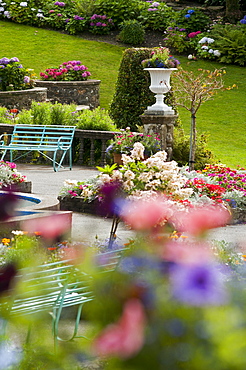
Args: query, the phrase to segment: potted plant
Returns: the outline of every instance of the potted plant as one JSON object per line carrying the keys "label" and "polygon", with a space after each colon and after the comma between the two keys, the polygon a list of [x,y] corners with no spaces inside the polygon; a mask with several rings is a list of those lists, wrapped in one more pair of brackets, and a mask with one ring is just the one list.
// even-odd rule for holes
{"label": "potted plant", "polygon": [[170,76],[172,72],[177,69],[177,67],[180,63],[177,59],[170,55],[169,49],[165,47],[157,47],[159,48],[154,48],[149,59],[142,60],[142,65],[145,70],[149,71],[151,79],[151,84],[149,88],[155,94],[156,100],[155,104],[147,108],[148,111],[159,111],[164,112],[170,114],[174,114],[173,109],[164,103],[164,94],[168,92],[171,88],[170,83]]}
{"label": "potted plant", "polygon": [[114,139],[112,139],[108,148],[106,149],[106,153],[114,157],[114,162],[120,165],[122,164],[121,154],[129,154],[133,149],[135,142],[139,142],[143,145],[145,149],[144,154],[145,158],[150,156],[154,154],[161,149],[160,142],[160,138],[156,135],[148,135],[141,133],[135,133],[130,131],[130,128],[126,128],[125,131],[123,128],[119,134],[115,134]]}
{"label": "potted plant", "polygon": [[64,104],[68,104],[75,103],[79,105],[83,105],[90,106],[90,108],[95,108],[99,106],[99,88],[100,80],[88,80],[91,74],[86,66],[82,64],[82,62],[78,60],[73,60],[71,61],[64,62],[57,67],[48,68],[43,72],[40,73],[40,80],[36,81],[37,86],[43,86],[48,89],[47,93],[48,99]]}
{"label": "potted plant", "polygon": [[32,100],[41,101],[45,101],[47,97],[46,89],[39,89],[35,88],[35,80],[36,76],[33,69],[24,68],[17,57],[8,58],[4,57],[0,59],[0,105],[4,106],[10,109],[15,108],[19,109],[26,108],[28,109]]}

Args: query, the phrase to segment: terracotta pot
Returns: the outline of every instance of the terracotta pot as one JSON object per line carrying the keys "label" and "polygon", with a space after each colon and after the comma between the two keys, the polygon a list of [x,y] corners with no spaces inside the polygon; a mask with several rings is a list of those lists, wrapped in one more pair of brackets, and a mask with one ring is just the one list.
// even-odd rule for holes
{"label": "terracotta pot", "polygon": [[116,163],[118,165],[123,165],[122,157],[121,153],[113,153],[113,157],[114,163]]}

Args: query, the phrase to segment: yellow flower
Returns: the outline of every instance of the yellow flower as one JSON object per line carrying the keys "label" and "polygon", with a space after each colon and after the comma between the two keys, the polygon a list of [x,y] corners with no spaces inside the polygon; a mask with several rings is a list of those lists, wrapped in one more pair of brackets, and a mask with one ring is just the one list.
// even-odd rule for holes
{"label": "yellow flower", "polygon": [[7,238],[3,238],[1,242],[5,245],[9,245],[10,241],[11,240]]}

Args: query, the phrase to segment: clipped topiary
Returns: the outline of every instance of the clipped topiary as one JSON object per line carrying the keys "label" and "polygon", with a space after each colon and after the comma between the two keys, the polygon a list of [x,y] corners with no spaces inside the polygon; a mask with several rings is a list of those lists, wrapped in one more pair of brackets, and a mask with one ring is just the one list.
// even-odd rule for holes
{"label": "clipped topiary", "polygon": [[142,24],[136,20],[126,20],[128,21],[124,21],[121,25],[120,24],[121,30],[117,38],[120,41],[126,44],[137,45],[143,44],[144,40],[145,32],[144,28]]}
{"label": "clipped topiary", "polygon": [[[133,131],[137,130],[138,126],[142,126],[142,122],[140,118],[148,106],[153,105],[155,102],[154,94],[149,90],[150,82],[150,77],[148,72],[144,70],[141,64],[142,60],[150,58],[150,55],[153,50],[152,48],[131,48],[125,50],[121,61],[115,92],[109,111],[110,116],[114,121],[118,128],[124,128],[129,127]],[[166,94],[167,100],[166,99],[168,105],[171,100],[173,94],[170,92]]]}
{"label": "clipped topiary", "polygon": [[139,116],[140,116],[148,106],[154,104],[155,100],[154,95],[149,89],[150,81],[149,73],[143,70],[143,68],[141,64],[142,60],[149,58],[152,50],[151,48],[131,48],[125,50],[122,59],[119,70],[115,93],[110,107],[109,112],[117,127],[122,128],[130,127],[131,131],[136,131],[138,126],[143,125]]}

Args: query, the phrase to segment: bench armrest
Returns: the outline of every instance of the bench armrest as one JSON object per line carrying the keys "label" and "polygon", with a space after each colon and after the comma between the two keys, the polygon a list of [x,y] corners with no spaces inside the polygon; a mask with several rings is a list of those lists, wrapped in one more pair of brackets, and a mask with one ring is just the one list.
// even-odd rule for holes
{"label": "bench armrest", "polygon": [[3,133],[5,134],[1,134],[0,137],[0,146],[6,145],[6,138],[10,136],[12,136],[12,134],[11,134]]}
{"label": "bench armrest", "polygon": [[[61,150],[67,149],[71,146],[72,142],[72,138],[69,143],[68,141],[67,143],[68,138],[66,137],[61,136],[58,140],[57,144],[59,149],[63,149]],[[65,138],[65,142],[63,144],[62,140],[64,140]]]}

